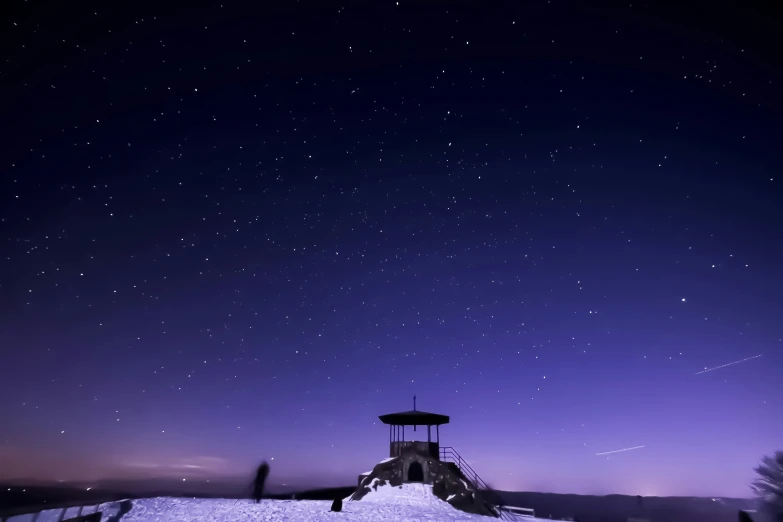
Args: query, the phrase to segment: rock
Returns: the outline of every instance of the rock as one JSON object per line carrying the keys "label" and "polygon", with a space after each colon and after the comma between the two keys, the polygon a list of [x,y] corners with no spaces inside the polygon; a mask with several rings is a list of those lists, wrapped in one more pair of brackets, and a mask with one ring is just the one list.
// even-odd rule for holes
{"label": "rock", "polygon": [[331,507],[331,511],[334,512],[340,512],[342,509],[342,499],[340,498],[336,498],[333,502]]}

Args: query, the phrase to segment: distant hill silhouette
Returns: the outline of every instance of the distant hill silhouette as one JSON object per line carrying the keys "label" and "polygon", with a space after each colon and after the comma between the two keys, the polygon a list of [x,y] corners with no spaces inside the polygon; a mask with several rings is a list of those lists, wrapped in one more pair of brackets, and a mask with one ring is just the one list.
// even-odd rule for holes
{"label": "distant hill silhouette", "polygon": [[509,505],[533,508],[537,517],[549,517],[560,518],[571,517],[576,518],[581,522],[626,522],[629,515],[657,522],[737,522],[739,510],[752,508],[755,501],[748,499],[710,498],[698,497],[644,497],[640,508],[637,496],[619,495],[595,496],[528,492],[514,492],[498,491],[498,495]]}

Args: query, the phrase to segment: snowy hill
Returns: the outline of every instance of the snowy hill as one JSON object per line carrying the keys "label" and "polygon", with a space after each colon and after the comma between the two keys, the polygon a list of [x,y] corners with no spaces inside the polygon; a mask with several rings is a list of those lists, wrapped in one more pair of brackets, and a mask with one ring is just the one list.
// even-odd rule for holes
{"label": "snowy hill", "polygon": [[[327,521],[366,522],[396,521],[473,522],[494,520],[488,517],[464,513],[436,497],[429,486],[421,484],[404,484],[402,488],[380,487],[360,501],[344,501],[342,513],[330,513],[331,501],[263,500],[259,505],[247,500],[211,499],[157,498],[134,500],[132,510],[121,518],[121,522],[249,522],[286,521],[315,522]],[[56,522],[62,510],[49,510],[41,513],[36,522]],[[104,504],[102,522],[110,522],[117,509],[114,505]],[[32,522],[32,514],[11,518],[8,522]],[[77,516],[77,508],[70,508],[66,514],[66,518]],[[542,520],[528,517],[518,518],[527,522]],[[85,508],[82,514],[93,512],[95,508]]]}

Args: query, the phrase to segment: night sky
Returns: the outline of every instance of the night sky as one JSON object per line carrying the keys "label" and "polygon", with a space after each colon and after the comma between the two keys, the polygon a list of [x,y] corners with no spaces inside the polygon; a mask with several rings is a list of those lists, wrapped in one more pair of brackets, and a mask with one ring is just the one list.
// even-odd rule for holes
{"label": "night sky", "polygon": [[270,481],[344,486],[388,455],[388,430],[376,416],[411,409],[414,393],[420,409],[452,416],[439,432],[494,488],[604,494],[749,496],[754,465],[780,447],[783,430],[783,291],[781,226],[782,60],[773,50],[781,19],[743,2],[743,9],[718,5],[672,9],[629,1],[612,7],[557,0],[524,2],[213,2],[182,10],[164,2],[51,2],[7,0],[0,17],[0,479],[86,480],[158,476],[202,480],[246,475],[263,458],[271,463]]}

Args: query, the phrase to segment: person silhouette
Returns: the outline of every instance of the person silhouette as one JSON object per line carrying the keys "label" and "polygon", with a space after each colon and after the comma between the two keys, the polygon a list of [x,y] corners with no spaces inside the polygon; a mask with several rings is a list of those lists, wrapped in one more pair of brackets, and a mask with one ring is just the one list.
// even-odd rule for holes
{"label": "person silhouette", "polygon": [[342,505],[343,503],[341,498],[338,497],[334,499],[331,507],[331,511],[334,512],[341,512],[342,510]]}
{"label": "person silhouette", "polygon": [[269,465],[264,461],[259,467],[257,471],[256,477],[254,482],[253,493],[253,498],[255,501],[255,503],[259,503],[263,496],[265,482],[269,473]]}

